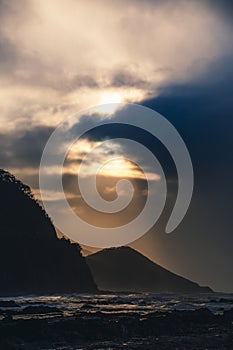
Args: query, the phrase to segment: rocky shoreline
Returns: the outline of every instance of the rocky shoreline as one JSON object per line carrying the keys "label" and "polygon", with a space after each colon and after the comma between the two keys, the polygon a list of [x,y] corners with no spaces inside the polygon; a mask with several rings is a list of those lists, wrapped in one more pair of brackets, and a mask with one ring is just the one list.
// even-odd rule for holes
{"label": "rocky shoreline", "polygon": [[146,315],[141,315],[133,313],[106,313],[102,312],[90,313],[83,313],[80,309],[75,311],[72,315],[66,316],[58,309],[49,307],[37,306],[29,306],[23,310],[15,311],[5,308],[1,311],[0,332],[0,348],[6,350],[58,349],[62,350],[79,349],[161,349],[233,349],[233,309],[216,314],[205,308],[189,311],[154,312]]}

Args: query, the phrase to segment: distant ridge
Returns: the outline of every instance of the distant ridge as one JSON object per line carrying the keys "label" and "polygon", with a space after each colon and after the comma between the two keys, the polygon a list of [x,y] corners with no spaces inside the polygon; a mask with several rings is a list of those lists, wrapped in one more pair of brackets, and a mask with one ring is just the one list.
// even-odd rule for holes
{"label": "distant ridge", "polygon": [[91,270],[99,289],[104,291],[127,292],[146,292],[157,293],[161,292],[176,293],[207,293],[213,291],[208,287],[201,287],[196,283],[175,274],[167,270],[153,262],[143,255],[129,247],[122,247],[116,248],[105,249],[94,254],[87,256],[86,260]]}
{"label": "distant ridge", "polygon": [[90,270],[80,252],[80,248],[78,244],[71,244],[69,240],[64,239],[58,239],[53,225],[47,214],[35,199],[29,187],[18,180],[11,174],[4,170],[0,169],[0,296],[32,294],[70,293],[91,292],[96,292],[97,288],[95,284]]}

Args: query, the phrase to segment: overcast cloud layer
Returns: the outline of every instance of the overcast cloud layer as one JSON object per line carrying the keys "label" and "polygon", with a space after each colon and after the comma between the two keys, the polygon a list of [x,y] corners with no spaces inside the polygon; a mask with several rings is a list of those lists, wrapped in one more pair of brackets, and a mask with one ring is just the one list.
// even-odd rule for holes
{"label": "overcast cloud layer", "polygon": [[55,1],[37,0],[7,1],[1,0],[0,5],[1,20],[0,25],[0,62],[1,78],[0,99],[1,129],[29,128],[38,125],[56,125],[66,116],[83,108],[100,103],[102,94],[107,91],[119,91],[125,100],[140,101],[146,97],[157,95],[162,86],[172,83],[179,83],[197,79],[207,69],[209,64],[227,53],[231,46],[232,38],[229,24],[215,8],[204,1],[118,1],[114,2],[104,1],[81,1],[69,0]]}

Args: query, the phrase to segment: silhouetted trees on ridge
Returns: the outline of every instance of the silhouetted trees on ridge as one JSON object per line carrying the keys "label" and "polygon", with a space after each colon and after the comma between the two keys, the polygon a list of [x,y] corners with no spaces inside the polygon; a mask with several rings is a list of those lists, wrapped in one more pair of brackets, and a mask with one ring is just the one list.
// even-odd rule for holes
{"label": "silhouetted trees on ridge", "polygon": [[36,294],[55,293],[67,293],[91,291],[97,291],[96,286],[93,280],[90,270],[80,252],[80,248],[78,244],[73,244],[64,238],[58,239],[53,225],[47,214],[38,201],[35,200],[30,187],[24,184],[13,175],[6,171],[1,169],[0,172],[0,295]]}

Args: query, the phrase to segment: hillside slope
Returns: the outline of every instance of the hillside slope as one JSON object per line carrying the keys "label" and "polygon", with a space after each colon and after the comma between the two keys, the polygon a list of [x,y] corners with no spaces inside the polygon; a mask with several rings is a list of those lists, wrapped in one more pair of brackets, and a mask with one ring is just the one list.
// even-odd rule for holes
{"label": "hillside slope", "polygon": [[116,248],[106,249],[86,257],[86,260],[91,270],[95,280],[100,290],[132,292],[150,292],[154,293],[159,292],[188,293],[205,292],[211,292],[211,289],[207,287],[201,287],[196,283],[192,282],[169,271],[158,265],[130,247],[122,247]]}
{"label": "hillside slope", "polygon": [[29,187],[25,185],[8,172],[0,169],[0,282],[0,296],[7,295],[36,294],[86,292],[93,292],[97,291],[91,272],[85,260],[81,255],[79,245],[75,244],[71,244],[68,240],[62,239],[58,239],[53,224],[45,212],[34,198]]}

